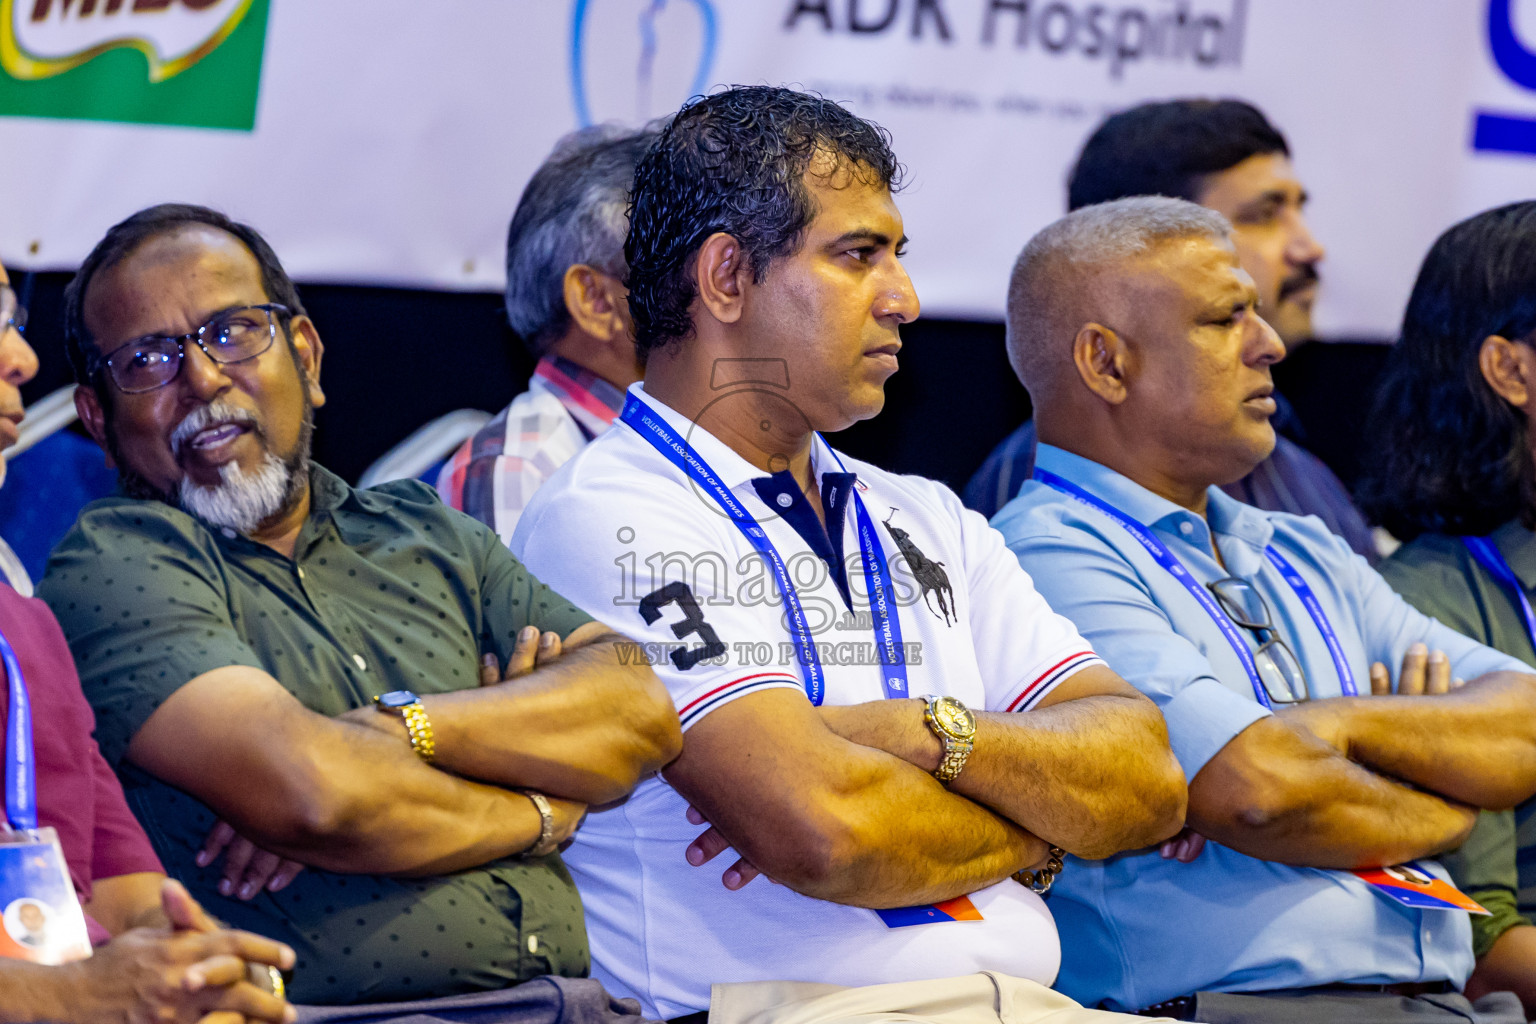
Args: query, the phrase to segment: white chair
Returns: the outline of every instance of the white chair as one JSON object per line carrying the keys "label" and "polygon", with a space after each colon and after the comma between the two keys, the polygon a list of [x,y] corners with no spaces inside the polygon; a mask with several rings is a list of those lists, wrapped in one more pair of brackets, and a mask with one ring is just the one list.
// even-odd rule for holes
{"label": "white chair", "polygon": [[474,434],[492,418],[491,413],[475,409],[461,409],[441,416],[414,431],[368,467],[360,477],[358,487],[365,488],[400,479],[414,479],[444,460],[465,440]]}
{"label": "white chair", "polygon": [[18,441],[6,452],[6,457],[13,459],[58,431],[67,427],[78,418],[73,399],[76,385],[70,384],[51,393],[26,409],[26,415],[18,431]]}

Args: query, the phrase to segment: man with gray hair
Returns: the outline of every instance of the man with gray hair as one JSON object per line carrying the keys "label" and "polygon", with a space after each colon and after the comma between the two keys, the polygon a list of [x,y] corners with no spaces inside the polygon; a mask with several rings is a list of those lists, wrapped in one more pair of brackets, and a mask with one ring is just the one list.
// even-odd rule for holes
{"label": "man with gray hair", "polygon": [[643,376],[627,305],[625,242],[630,187],[636,162],[655,137],[654,127],[635,131],[608,125],[581,130],[564,137],[527,185],[512,220],[508,234],[506,304],[510,323],[539,361],[526,390],[456,451],[437,477],[437,488],[446,502],[486,523],[507,543],[530,496],[555,470],[611,425],[622,408],[624,390]]}
{"label": "man with gray hair", "polygon": [[[1052,910],[1065,936],[1058,988],[1081,1002],[1210,1022],[1458,1020],[1525,1021],[1518,1004],[1499,992],[1474,1007],[1458,993],[1474,964],[1467,916],[1433,856],[1465,840],[1480,807],[1508,807],[1536,788],[1536,679],[1525,666],[1418,614],[1319,520],[1247,507],[1220,490],[1266,457],[1275,443],[1270,368],[1286,351],[1275,331],[1256,314],[1256,284],[1240,264],[1223,217],[1186,201],[1144,196],[1085,207],[1046,228],[1025,247],[1014,268],[1007,302],[1011,362],[1035,399],[1041,441],[1034,477],[993,521],[1049,603],[1073,621],[1111,668],[1158,704],[1189,782],[1188,830],[1158,849],[1069,865],[1052,893]],[[1379,869],[1409,862],[1437,880],[1431,897]],[[1402,665],[1395,689],[1386,666]]]}

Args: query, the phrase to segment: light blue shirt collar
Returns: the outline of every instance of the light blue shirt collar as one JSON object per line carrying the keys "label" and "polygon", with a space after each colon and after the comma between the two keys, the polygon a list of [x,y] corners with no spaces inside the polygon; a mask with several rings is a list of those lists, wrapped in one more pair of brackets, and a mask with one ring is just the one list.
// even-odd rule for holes
{"label": "light blue shirt collar", "polygon": [[1248,578],[1260,569],[1265,549],[1274,536],[1274,526],[1266,513],[1231,498],[1216,486],[1207,489],[1207,515],[1203,517],[1155,493],[1109,467],[1055,446],[1042,443],[1037,448],[1036,466],[1073,482],[1143,525],[1208,553],[1212,550],[1213,531],[1224,563],[1232,575]]}

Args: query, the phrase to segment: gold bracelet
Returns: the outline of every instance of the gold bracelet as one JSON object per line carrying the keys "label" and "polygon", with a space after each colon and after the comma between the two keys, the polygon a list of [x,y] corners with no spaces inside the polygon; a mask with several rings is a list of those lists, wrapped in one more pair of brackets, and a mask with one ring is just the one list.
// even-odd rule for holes
{"label": "gold bracelet", "polygon": [[1049,892],[1056,878],[1064,867],[1064,850],[1052,845],[1049,849],[1049,858],[1044,868],[1037,870],[1022,870],[1014,874],[1013,878],[1039,895],[1044,895]]}
{"label": "gold bracelet", "polygon": [[435,741],[429,718],[423,706],[418,702],[401,709],[401,714],[408,731],[411,746],[414,752],[429,764],[433,762],[435,755]]}

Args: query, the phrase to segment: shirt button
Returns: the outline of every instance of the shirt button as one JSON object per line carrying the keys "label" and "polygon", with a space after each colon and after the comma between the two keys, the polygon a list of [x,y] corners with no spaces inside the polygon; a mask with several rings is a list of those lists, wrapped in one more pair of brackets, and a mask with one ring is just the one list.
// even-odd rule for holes
{"label": "shirt button", "polygon": [[793,499],[791,495],[787,493],[780,493],[777,497],[776,501],[779,506],[788,509],[793,503]]}
{"label": "shirt button", "polygon": [[1179,525],[1179,530],[1182,534],[1187,535],[1191,534],[1194,529],[1193,524],[1188,521],[1182,521]]}
{"label": "shirt button", "polygon": [[305,579],[305,571],[302,566],[297,568],[297,575],[300,580]]}
{"label": "shirt button", "polygon": [[367,663],[363,656],[359,654],[353,654],[353,660],[360,671],[367,671]]}
{"label": "shirt button", "polygon": [[538,935],[529,935],[527,944],[529,953],[534,954],[538,953],[539,943]]}

